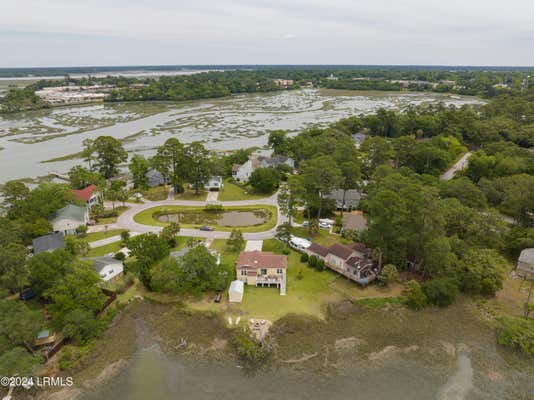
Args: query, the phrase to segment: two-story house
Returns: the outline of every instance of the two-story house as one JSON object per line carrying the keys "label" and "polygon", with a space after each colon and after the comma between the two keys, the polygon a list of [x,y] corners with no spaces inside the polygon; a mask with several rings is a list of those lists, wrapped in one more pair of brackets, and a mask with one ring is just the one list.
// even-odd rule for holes
{"label": "two-story house", "polygon": [[95,205],[103,203],[103,199],[102,192],[98,190],[96,185],[92,184],[85,188],[80,190],[72,190],[75,200],[85,203],[89,210]]}
{"label": "two-story house", "polygon": [[364,286],[376,279],[378,273],[378,269],[371,258],[370,249],[361,243],[355,243],[351,245],[345,245],[337,243],[327,248],[313,242],[305,251],[308,255],[317,257],[325,262],[325,266],[334,271]]}
{"label": "two-story house", "polygon": [[265,287],[274,286],[280,288],[280,295],[286,295],[286,280],[287,258],[285,255],[279,255],[271,252],[253,251],[249,252],[241,252],[236,263],[236,271],[237,279],[249,285]]}

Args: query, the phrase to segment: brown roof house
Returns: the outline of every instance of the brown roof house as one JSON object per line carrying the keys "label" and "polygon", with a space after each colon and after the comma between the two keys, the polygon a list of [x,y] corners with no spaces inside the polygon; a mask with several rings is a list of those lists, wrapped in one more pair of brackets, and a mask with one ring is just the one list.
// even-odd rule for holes
{"label": "brown roof house", "polygon": [[279,255],[271,252],[253,251],[249,252],[241,252],[236,264],[236,271],[237,279],[249,285],[265,287],[275,286],[280,289],[280,295],[286,295],[286,280],[287,258],[285,255]]}
{"label": "brown roof house", "polygon": [[351,245],[345,245],[336,243],[327,248],[315,243],[313,243],[306,251],[310,256],[313,255],[323,260],[328,268],[364,286],[376,279],[378,272],[371,257],[370,249],[361,243],[355,243]]}

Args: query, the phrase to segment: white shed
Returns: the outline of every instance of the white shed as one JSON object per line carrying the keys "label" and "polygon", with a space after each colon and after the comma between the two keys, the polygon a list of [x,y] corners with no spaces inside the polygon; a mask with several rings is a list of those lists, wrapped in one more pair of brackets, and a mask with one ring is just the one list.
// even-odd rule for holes
{"label": "white shed", "polygon": [[242,302],[244,290],[244,284],[242,281],[238,280],[233,280],[235,281],[232,281],[228,292],[229,302],[235,303]]}

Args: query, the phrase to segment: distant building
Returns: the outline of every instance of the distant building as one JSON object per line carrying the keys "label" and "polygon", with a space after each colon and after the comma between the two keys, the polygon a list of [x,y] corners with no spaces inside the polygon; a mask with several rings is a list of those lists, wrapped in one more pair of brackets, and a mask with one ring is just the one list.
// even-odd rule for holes
{"label": "distant building", "polygon": [[286,88],[290,87],[294,85],[294,80],[286,79],[274,79],[273,81],[277,86],[281,87]]}
{"label": "distant building", "polygon": [[287,258],[285,255],[278,255],[271,252],[254,251],[250,252],[241,252],[236,263],[236,273],[237,279],[249,285],[260,286],[277,286],[280,290],[280,295],[286,295],[286,280]]}
{"label": "distant building", "polygon": [[33,248],[33,254],[38,254],[44,252],[51,252],[57,249],[61,249],[65,248],[65,244],[64,237],[63,233],[59,232],[55,232],[57,233],[53,233],[35,238],[32,242]]}
{"label": "distant building", "polygon": [[155,169],[150,169],[145,175],[147,179],[148,183],[147,181],[149,187],[155,187],[164,185],[167,183],[165,177],[160,172]]}
{"label": "distant building", "polygon": [[72,86],[46,87],[35,92],[35,94],[52,105],[77,104],[103,101],[109,94],[106,92],[108,92],[116,87],[112,85],[104,85],[82,86],[71,85]]}
{"label": "distant building", "polygon": [[269,156],[259,155],[252,155],[251,158],[241,165],[235,164],[232,168],[232,177],[237,181],[247,183],[255,169],[261,168],[275,168],[282,164],[288,165],[290,168],[294,169],[294,160],[288,157],[280,155]]}
{"label": "distant building", "polygon": [[352,138],[356,147],[356,148],[360,148],[360,147],[365,140],[366,139],[366,135],[362,133],[352,134]]}
{"label": "distant building", "polygon": [[89,211],[86,206],[82,207],[70,204],[55,212],[50,221],[53,227],[53,231],[62,233],[64,235],[76,233],[77,228],[87,225],[89,221]]}
{"label": "distant building", "polygon": [[93,262],[94,270],[99,274],[102,279],[106,282],[110,281],[122,275],[124,270],[124,266],[122,261],[116,259],[110,256],[104,256],[102,257],[92,258],[91,261]]}
{"label": "distant building", "polygon": [[74,198],[77,200],[86,204],[89,210],[95,205],[103,203],[103,196],[101,191],[99,191],[96,185],[92,184],[85,188],[80,190],[73,190]]}
{"label": "distant building", "polygon": [[325,79],[333,81],[337,81],[339,78],[335,76],[332,74],[331,74]]}

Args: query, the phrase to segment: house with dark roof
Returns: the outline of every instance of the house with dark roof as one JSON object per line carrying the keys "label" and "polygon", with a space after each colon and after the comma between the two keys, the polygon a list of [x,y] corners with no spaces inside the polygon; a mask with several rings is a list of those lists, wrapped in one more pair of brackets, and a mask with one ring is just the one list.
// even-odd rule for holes
{"label": "house with dark roof", "polygon": [[61,249],[65,248],[65,243],[63,234],[59,232],[55,232],[50,234],[38,237],[32,240],[33,250],[33,254],[38,254],[44,252],[51,252],[57,249]]}
{"label": "house with dark roof", "polygon": [[85,225],[89,222],[89,211],[86,206],[82,207],[70,204],[55,212],[50,220],[53,227],[53,231],[62,233],[64,235],[71,234],[75,234],[78,227]]}
{"label": "house with dark roof", "polygon": [[280,295],[286,295],[286,280],[287,256],[283,255],[279,255],[271,252],[255,251],[249,252],[241,252],[236,263],[236,271],[237,279],[249,285],[265,287],[274,286],[280,289]]}
{"label": "house with dark roof", "polygon": [[375,280],[379,272],[372,259],[370,249],[361,243],[356,243],[347,245],[336,243],[327,248],[313,242],[312,245],[305,251],[308,255],[312,255],[324,261],[326,267],[364,286]]}
{"label": "house with dark roof", "polygon": [[75,200],[85,203],[89,210],[95,205],[103,203],[103,196],[101,191],[99,191],[96,185],[92,184],[85,188],[80,190],[72,190]]}
{"label": "house with dark roof", "polygon": [[357,208],[362,197],[362,194],[358,190],[354,189],[350,189],[345,191],[341,189],[337,189],[328,194],[324,196],[326,199],[330,199],[334,201],[337,209],[349,210]]}
{"label": "house with dark roof", "polygon": [[155,187],[164,185],[167,183],[165,177],[160,172],[155,169],[150,169],[145,175],[147,179],[147,183],[149,187]]}

